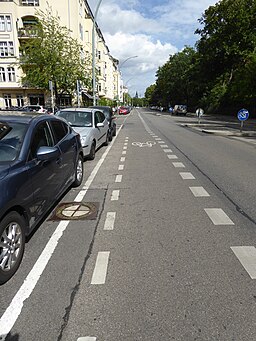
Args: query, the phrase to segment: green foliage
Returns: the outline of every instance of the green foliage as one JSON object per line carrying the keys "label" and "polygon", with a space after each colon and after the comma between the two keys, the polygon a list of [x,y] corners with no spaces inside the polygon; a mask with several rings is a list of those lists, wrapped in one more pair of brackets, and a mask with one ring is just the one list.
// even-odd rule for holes
{"label": "green foliage", "polygon": [[151,103],[163,105],[181,103],[187,104],[190,109],[199,105],[204,107],[207,111],[222,112],[226,109],[243,106],[255,107],[256,91],[256,9],[256,0],[222,0],[206,10],[199,22],[201,27],[194,32],[201,37],[196,43],[195,49],[187,47],[182,51],[173,55],[157,72],[156,86],[152,92],[148,91],[148,96]]}
{"label": "green foliage", "polygon": [[54,17],[49,7],[47,12],[39,11],[36,14],[38,18],[38,23],[34,28],[37,32],[36,36],[25,41],[21,46],[20,66],[24,73],[22,80],[23,85],[41,88],[47,90],[49,87],[49,79],[53,82],[56,95],[63,93],[73,94],[76,89],[76,81],[79,80],[84,85],[89,86],[90,82],[89,60],[81,57],[81,46],[76,39],[72,38],[69,30],[65,27],[60,25],[59,17]]}

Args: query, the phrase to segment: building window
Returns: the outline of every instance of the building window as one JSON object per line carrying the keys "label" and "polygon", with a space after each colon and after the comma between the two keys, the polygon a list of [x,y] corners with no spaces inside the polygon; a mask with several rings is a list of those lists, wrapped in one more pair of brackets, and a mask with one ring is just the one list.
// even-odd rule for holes
{"label": "building window", "polygon": [[39,0],[21,0],[21,5],[24,6],[39,6]]}
{"label": "building window", "polygon": [[7,70],[7,76],[8,82],[15,82],[16,78],[15,75],[15,71],[14,67],[8,67]]}
{"label": "building window", "polygon": [[5,71],[4,67],[0,67],[0,82],[6,82],[6,78]]}
{"label": "building window", "polygon": [[7,57],[14,56],[14,47],[13,42],[9,41],[0,41],[0,57]]}
{"label": "building window", "polygon": [[98,91],[101,92],[102,90],[102,86],[100,82],[98,85]]}
{"label": "building window", "polygon": [[17,97],[17,106],[19,107],[23,107],[24,105],[24,100],[23,95],[17,95],[16,99]]}
{"label": "building window", "polygon": [[0,32],[6,32],[4,31],[10,32],[12,29],[11,20],[11,16],[9,15],[0,15]]}
{"label": "building window", "polygon": [[12,102],[11,95],[9,94],[4,94],[4,97],[5,105],[7,108],[12,107]]}

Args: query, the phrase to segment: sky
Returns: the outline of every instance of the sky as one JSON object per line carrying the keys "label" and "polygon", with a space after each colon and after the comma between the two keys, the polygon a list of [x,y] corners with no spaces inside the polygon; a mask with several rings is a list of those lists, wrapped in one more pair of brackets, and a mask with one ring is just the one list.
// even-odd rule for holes
{"label": "sky", "polygon": [[[211,0],[102,0],[96,20],[112,56],[119,60],[119,65],[124,85],[128,87],[130,96],[134,97],[137,91],[139,97],[143,97],[146,88],[155,83],[157,69],[166,63],[171,55],[180,51],[186,46],[194,46],[199,37],[198,35],[194,34],[195,30],[200,27],[198,20],[209,6],[217,4],[217,1]],[[94,14],[100,0],[88,0],[89,6]]]}

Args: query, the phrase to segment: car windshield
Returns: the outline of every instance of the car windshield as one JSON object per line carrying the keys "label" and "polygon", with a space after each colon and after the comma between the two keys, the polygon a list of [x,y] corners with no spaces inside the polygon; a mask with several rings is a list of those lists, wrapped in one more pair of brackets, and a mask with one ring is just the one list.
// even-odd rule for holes
{"label": "car windshield", "polygon": [[91,127],[92,125],[92,114],[91,112],[75,111],[59,111],[57,115],[65,119],[71,126],[76,127]]}
{"label": "car windshield", "polygon": [[7,122],[1,122],[0,120],[0,162],[9,162],[14,160],[18,157],[22,144],[26,129],[26,124]]}

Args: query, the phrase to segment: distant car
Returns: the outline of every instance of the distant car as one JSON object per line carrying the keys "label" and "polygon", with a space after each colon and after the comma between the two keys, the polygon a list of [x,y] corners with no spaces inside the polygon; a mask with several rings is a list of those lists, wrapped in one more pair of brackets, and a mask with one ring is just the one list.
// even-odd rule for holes
{"label": "distant car", "polygon": [[84,157],[92,161],[95,157],[96,150],[102,145],[108,145],[109,140],[109,136],[108,132],[109,128],[108,122],[105,116],[102,111],[92,108],[65,108],[67,109],[62,109],[57,112],[56,115],[63,118],[71,125],[74,130],[80,134],[83,149]]}
{"label": "distant car", "polygon": [[43,113],[47,113],[47,108],[46,110],[43,106],[39,105],[28,105],[26,106],[21,107],[23,108],[19,108],[19,111],[26,112],[34,112]]}
{"label": "distant car", "polygon": [[119,109],[119,115],[125,115],[129,114],[129,109],[123,106],[122,105]]}
{"label": "distant car", "polygon": [[115,119],[113,112],[114,112],[112,108],[109,106],[92,106],[91,108],[97,109],[101,110],[104,114],[108,122],[109,126],[109,141],[112,141],[113,137],[116,136],[116,124]]}
{"label": "distant car", "polygon": [[175,115],[180,115],[178,114],[185,115],[187,114],[187,106],[185,105],[175,105],[173,109],[173,110],[172,114]]}
{"label": "distant car", "polygon": [[7,282],[17,270],[21,262],[25,246],[25,239],[33,230],[65,191],[72,186],[76,187],[82,183],[83,175],[83,153],[79,135],[63,120],[51,115],[43,115],[20,114],[16,112],[11,116],[6,113],[0,113],[0,186],[1,190],[0,201],[0,284]]}

